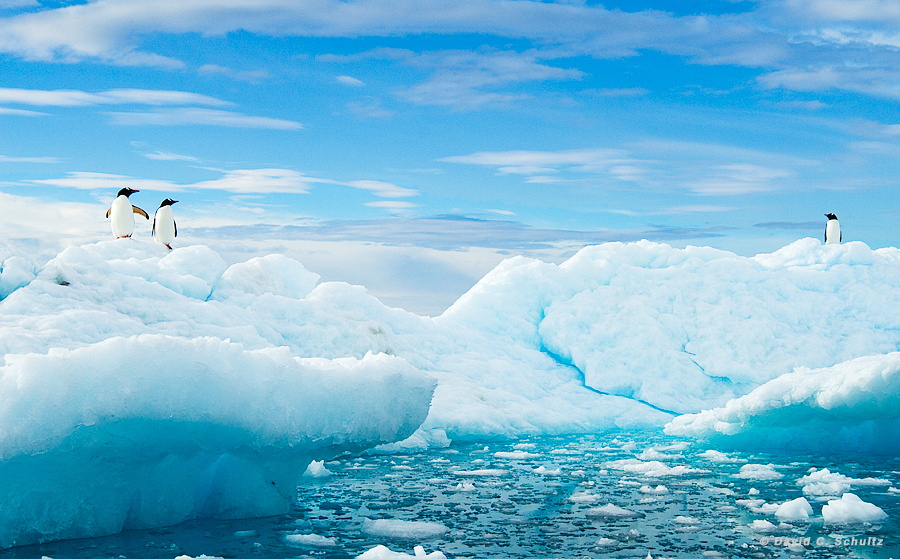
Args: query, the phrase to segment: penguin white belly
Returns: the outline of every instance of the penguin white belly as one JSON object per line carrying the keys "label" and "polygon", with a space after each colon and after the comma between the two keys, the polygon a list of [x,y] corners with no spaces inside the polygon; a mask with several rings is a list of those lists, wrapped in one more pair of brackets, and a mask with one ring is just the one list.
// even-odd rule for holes
{"label": "penguin white belly", "polygon": [[156,241],[169,246],[176,238],[176,227],[173,212],[171,206],[163,206],[157,210],[154,220],[154,238]]}
{"label": "penguin white belly", "polygon": [[131,202],[127,196],[118,196],[113,202],[111,206],[110,213],[111,225],[113,234],[116,238],[129,236],[133,233],[134,227],[133,207]]}
{"label": "penguin white belly", "polygon": [[841,237],[840,226],[838,220],[832,219],[826,223],[826,231],[825,236],[826,240],[826,244],[837,244],[841,242]]}

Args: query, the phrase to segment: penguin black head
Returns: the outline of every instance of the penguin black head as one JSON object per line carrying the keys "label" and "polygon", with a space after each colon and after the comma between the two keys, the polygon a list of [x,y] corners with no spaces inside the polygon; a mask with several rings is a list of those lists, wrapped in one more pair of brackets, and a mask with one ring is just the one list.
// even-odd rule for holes
{"label": "penguin black head", "polygon": [[132,189],[128,187],[120,189],[120,190],[117,195],[117,196],[121,196],[123,195],[127,197],[128,197],[132,194],[139,192],[139,190]]}
{"label": "penguin black head", "polygon": [[168,199],[163,200],[159,207],[161,208],[165,206],[170,206],[178,202],[177,200],[173,200],[170,198],[166,198]]}
{"label": "penguin black head", "polygon": [[825,214],[825,216],[830,220],[835,220],[837,219],[836,215],[832,213]]}

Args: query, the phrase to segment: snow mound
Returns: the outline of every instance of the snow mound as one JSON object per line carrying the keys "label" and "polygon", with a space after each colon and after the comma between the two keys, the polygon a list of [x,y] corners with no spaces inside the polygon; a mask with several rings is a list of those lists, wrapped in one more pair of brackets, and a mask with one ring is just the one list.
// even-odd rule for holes
{"label": "snow mound", "polygon": [[831,500],[823,507],[822,514],[826,524],[850,524],[879,522],[889,517],[882,509],[875,505],[864,501],[852,493],[844,493],[841,499]]}
{"label": "snow mound", "polygon": [[126,529],[169,525],[199,517],[234,518],[284,513],[294,498],[298,478],[310,460],[362,449],[410,435],[426,416],[435,382],[399,358],[383,355],[334,360],[294,358],[285,348],[246,350],[243,346],[213,338],[187,339],[161,335],[118,337],[77,349],[52,349],[48,354],[6,355],[6,365],[0,367],[0,426],[0,548],[51,540],[111,534]]}
{"label": "snow mound", "polygon": [[894,453],[900,446],[900,351],[882,355],[861,357],[830,367],[815,369],[801,368],[770,381],[742,397],[730,401],[722,407],[675,418],[665,428],[665,432],[672,435],[713,438],[718,444],[748,447],[764,447]]}

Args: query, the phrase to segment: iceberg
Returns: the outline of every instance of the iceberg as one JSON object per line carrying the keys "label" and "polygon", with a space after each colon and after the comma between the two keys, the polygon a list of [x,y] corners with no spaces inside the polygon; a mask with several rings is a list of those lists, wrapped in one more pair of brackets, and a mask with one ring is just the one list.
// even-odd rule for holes
{"label": "iceberg", "polygon": [[[126,528],[170,525],[190,518],[258,516],[285,510],[294,486],[311,463],[345,452],[393,452],[445,446],[453,441],[662,428],[670,433],[747,442],[762,439],[785,448],[814,432],[838,445],[858,440],[860,449],[897,449],[897,350],[900,344],[900,250],[872,249],[860,242],[826,246],[814,239],[802,239],[775,252],[750,258],[704,247],[677,248],[647,241],[586,247],[560,265],[519,257],[503,261],[439,317],[424,317],[384,305],[360,286],[325,281],[293,259],[273,254],[230,265],[210,247],[189,244],[171,251],[152,241],[125,239],[68,247],[41,267],[4,245],[0,247],[0,433],[0,547],[110,533]],[[662,463],[676,456],[657,451],[611,463],[610,467],[648,478],[701,475],[707,471]],[[485,465],[456,476],[507,476],[509,471]],[[531,454],[520,448],[497,458],[527,460]]]}
{"label": "iceberg", "polygon": [[383,355],[336,360],[294,358],[285,348],[246,350],[241,345],[212,338],[183,339],[159,334],[107,340],[77,349],[55,349],[46,354],[8,355],[0,373],[0,543],[2,548],[52,540],[109,534],[125,529],[165,526],[200,517],[234,518],[285,513],[295,498],[297,483],[309,461],[408,437],[420,424],[427,413],[435,382],[399,358]]}
{"label": "iceberg", "polygon": [[[730,401],[721,407],[674,418],[665,428],[666,434],[710,439],[715,444],[726,447],[881,453],[895,453],[900,447],[900,351],[887,354],[861,357],[830,367],[811,369],[803,367],[765,383],[748,394]],[[849,481],[844,479],[823,478],[818,481],[831,483]],[[809,491],[819,492],[821,487]]]}

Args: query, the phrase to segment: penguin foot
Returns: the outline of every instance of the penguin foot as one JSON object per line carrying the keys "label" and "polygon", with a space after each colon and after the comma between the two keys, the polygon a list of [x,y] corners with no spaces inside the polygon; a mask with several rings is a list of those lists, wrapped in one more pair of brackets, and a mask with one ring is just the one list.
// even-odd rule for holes
{"label": "penguin foot", "polygon": [[173,247],[168,244],[165,244],[165,245],[169,250],[173,250]]}
{"label": "penguin foot", "polygon": [[117,236],[116,239],[127,238],[131,238],[131,235],[125,235],[121,236]]}

